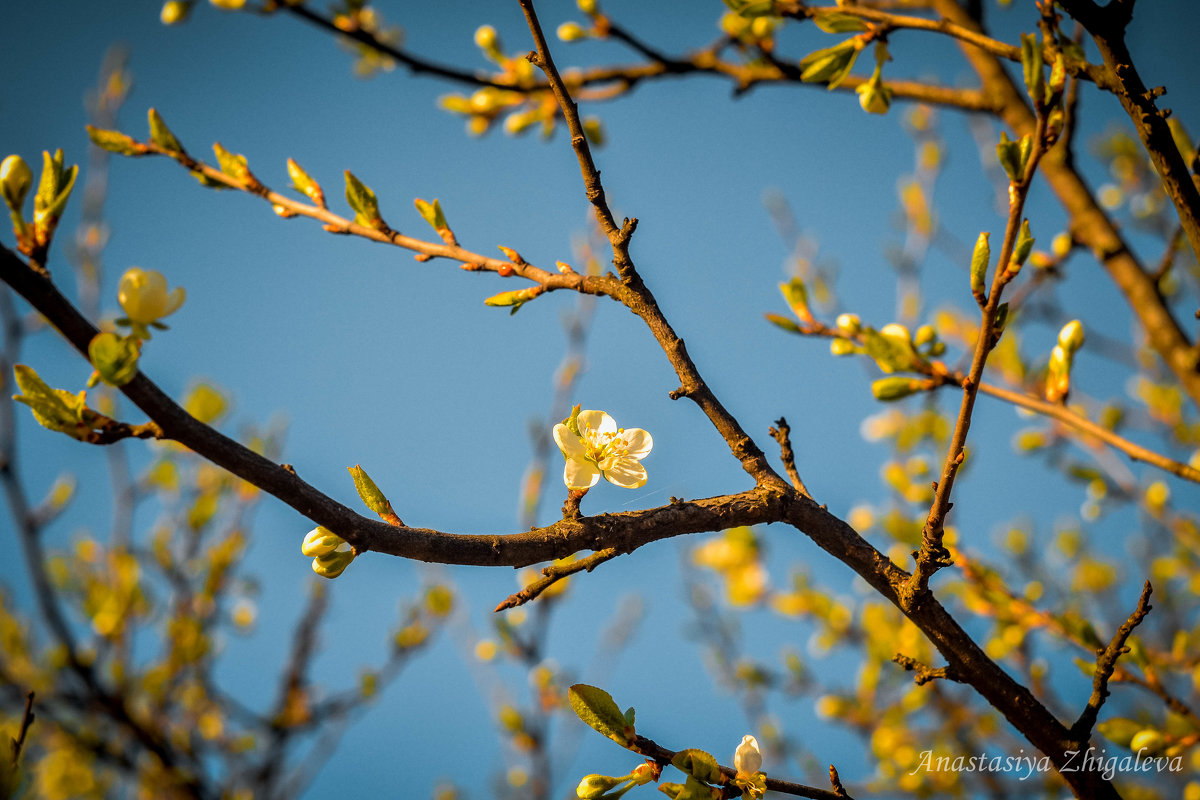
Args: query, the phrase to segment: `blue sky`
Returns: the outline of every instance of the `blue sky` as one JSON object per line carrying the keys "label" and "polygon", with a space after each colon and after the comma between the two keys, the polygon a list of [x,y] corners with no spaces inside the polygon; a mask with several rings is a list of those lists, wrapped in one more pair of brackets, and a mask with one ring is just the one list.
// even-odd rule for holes
{"label": "blue sky", "polygon": [[[559,316],[576,301],[562,292],[545,296],[512,316],[481,301],[514,285],[443,262],[418,264],[405,251],[327,234],[307,219],[280,220],[254,197],[205,190],[165,159],[115,159],[106,209],[113,236],[105,254],[103,310],[115,315],[116,281],[129,265],[157,269],[188,290],[188,301],[144,351],[143,370],[175,397],[200,377],[227,389],[235,406],[225,430],[278,417],[288,423],[284,457],[304,478],[343,503],[358,504],[345,467],[363,464],[410,524],[462,532],[515,532],[518,485],[530,453],[526,422],[545,412],[564,345]],[[640,219],[632,256],[714,391],[766,450],[768,424],[788,416],[805,482],[836,514],[883,494],[876,477],[883,449],[861,439],[859,421],[877,409],[869,395],[873,371],[763,323],[763,311],[785,311],[775,285],[789,276],[789,248],[775,233],[762,199],[767,189],[782,194],[825,262],[838,265],[841,305],[880,327],[895,314],[894,276],[881,259],[884,248],[898,242],[896,184],[914,162],[900,104],[886,118],[867,117],[852,98],[812,88],[762,88],[736,100],[718,79],[682,79],[648,84],[617,103],[584,107],[603,118],[610,143],[596,154],[613,209]],[[462,244],[485,254],[504,244],[539,266],[572,259],[571,242],[588,227],[588,209],[566,137],[467,137],[461,119],[436,109],[436,97],[458,89],[399,71],[366,81],[352,77],[351,58],[327,36],[291,18],[222,13],[203,3],[184,27],[164,28],[154,3],[53,2],[16,4],[5,12],[9,42],[0,55],[0,148],[34,162],[42,149],[62,147],[71,163],[85,159],[83,99],[111,42],[126,42],[136,84],[119,122],[125,131],[144,137],[146,108],[156,107],[191,152],[206,158],[213,140],[246,155],[255,174],[275,189],[286,187],[285,159],[294,158],[324,184],[333,208],[341,208],[341,171],[349,168],[376,191],[384,217],[405,233],[427,234],[411,200],[439,198]],[[745,730],[734,698],[722,693],[702,712],[690,698],[712,686],[696,645],[682,638],[687,612],[678,564],[687,542],[668,540],[613,562],[576,583],[553,628],[553,656],[586,679],[596,636],[625,592],[643,596],[647,614],[608,685],[623,704],[635,704],[647,733],[667,745],[708,747],[725,760]],[[488,777],[504,766],[487,703],[454,641],[444,637],[352,731],[311,794],[326,797],[349,780],[363,796],[386,795],[402,767],[416,797],[449,775],[485,796]],[[584,501],[584,512],[616,511],[744,489],[749,482],[697,408],[666,398],[678,382],[640,321],[612,303],[600,303],[575,400],[654,434],[648,485],[632,492],[602,485]],[[1009,452],[1010,434],[1023,424],[1008,407],[984,400],[972,431],[984,460],[958,487],[958,524],[976,532],[980,548],[1009,520],[1014,496],[1048,526],[1077,512],[1083,492]],[[225,674],[252,693],[270,671],[312,572],[297,547],[309,523],[279,502],[263,500],[245,568],[260,576],[262,615],[255,640],[230,642]],[[325,635],[318,675],[336,684],[382,656],[396,605],[430,575],[414,564],[376,555],[361,559],[334,585],[334,625]],[[528,34],[515,1],[382,6],[386,20],[403,25],[412,52],[475,69],[486,65],[471,39],[478,24],[493,23],[510,51],[527,49]],[[20,438],[24,475],[34,497],[66,468],[78,473],[82,489],[75,507],[49,534],[55,545],[106,525],[104,453],[35,429],[25,415]],[[1165,105],[1200,132],[1200,96],[1185,82],[1200,69],[1200,55],[1173,21],[1189,3],[1141,3],[1130,43],[1147,83],[1171,86]],[[961,115],[942,111],[938,121],[950,155],[935,196],[942,225],[961,242],[1003,226]],[[714,39],[721,3],[613,2],[604,8],[666,50],[682,50]],[[1080,257],[1061,293],[1089,322],[1126,336],[1130,316],[1094,266]],[[887,74],[971,81],[952,45],[899,33]],[[471,624],[482,630],[491,608],[517,585],[509,570],[455,569],[443,572],[463,591]],[[23,358],[54,385],[80,387],[91,370],[64,344],[46,333],[30,339]],[[776,582],[798,561],[845,592],[849,573],[792,532],[770,532]],[[968,301],[963,266],[934,250],[922,275],[928,306]],[[807,629],[772,626],[759,613],[746,620],[753,651],[774,660],[785,647],[804,650]],[[560,784],[627,763],[613,747],[591,735]],[[1120,395],[1125,375],[1084,352],[1079,367],[1092,395]],[[558,45],[561,64],[634,61],[618,44]],[[1114,101],[1087,93],[1083,142],[1122,118]],[[858,763],[858,747],[837,733],[809,745],[821,762]],[[1063,220],[1039,186],[1030,203],[1040,241],[1056,233]],[[814,723],[806,700],[778,707],[793,734]],[[1034,21],[1028,12],[990,11],[1009,40]],[[807,27],[784,40],[796,57],[829,42]],[[570,2],[540,3],[546,29],[579,16]],[[550,522],[561,497],[552,479],[542,522]],[[50,269],[69,288],[68,268],[58,247]],[[126,442],[135,465],[149,463],[148,447]],[[80,204],[74,199],[62,230],[70,232]],[[1134,521],[1112,520],[1107,536]],[[0,543],[13,541],[5,518]],[[1055,331],[1041,331],[1048,352]]]}

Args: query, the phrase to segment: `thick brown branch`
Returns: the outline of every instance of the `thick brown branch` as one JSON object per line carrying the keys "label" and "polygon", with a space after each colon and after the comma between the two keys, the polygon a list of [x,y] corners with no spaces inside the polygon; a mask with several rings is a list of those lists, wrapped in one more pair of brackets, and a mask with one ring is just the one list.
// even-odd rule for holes
{"label": "thick brown branch", "polygon": [[1072,733],[1081,740],[1089,737],[1098,717],[1101,707],[1109,695],[1108,684],[1115,670],[1119,657],[1130,650],[1125,645],[1126,640],[1147,615],[1152,608],[1148,602],[1153,591],[1150,582],[1146,581],[1138,602],[1136,608],[1119,628],[1106,647],[1098,654],[1093,679],[1093,691],[1084,710],[1072,728]]}

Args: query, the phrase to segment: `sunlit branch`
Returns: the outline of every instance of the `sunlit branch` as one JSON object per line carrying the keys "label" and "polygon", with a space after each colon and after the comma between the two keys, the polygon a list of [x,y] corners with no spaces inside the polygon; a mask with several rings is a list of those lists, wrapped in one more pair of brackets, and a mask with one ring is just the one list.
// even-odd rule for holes
{"label": "sunlit branch", "polygon": [[[824,790],[816,787],[779,780],[768,776],[766,780],[767,789],[789,795],[817,800],[852,800],[842,787],[840,792],[836,791],[841,786],[840,780],[836,779],[836,771],[831,769],[831,778],[835,791]],[[645,737],[639,736],[627,747],[632,751],[648,757],[662,765],[668,765],[676,753]],[[736,771],[730,767],[719,765],[721,773],[727,780],[736,777]]]}
{"label": "sunlit branch", "polygon": [[1135,609],[1119,628],[1108,644],[1098,655],[1094,671],[1092,692],[1085,708],[1072,728],[1072,733],[1081,738],[1089,736],[1096,722],[1101,708],[1109,695],[1108,683],[1113,674],[1120,656],[1130,650],[1124,645],[1131,633],[1143,620],[1152,608],[1149,604],[1152,588],[1150,582],[1146,581]]}
{"label": "sunlit branch", "polygon": [[988,356],[1003,333],[996,330],[1003,290],[1016,274],[1009,266],[1022,222],[1024,208],[1033,177],[1046,148],[1046,115],[1039,114],[1033,137],[1032,149],[1023,174],[1014,178],[1010,185],[1010,205],[1004,238],[988,295],[978,298],[982,306],[979,332],[969,371],[961,382],[963,396],[932,504],[922,531],[922,543],[919,551],[914,554],[915,568],[907,588],[912,594],[906,601],[919,602],[927,592],[929,578],[939,569],[949,563],[949,555],[942,543],[945,520],[952,506],[950,497],[956,476],[965,456],[965,447],[975,402]]}
{"label": "sunlit branch", "polygon": [[573,574],[585,570],[589,572],[602,563],[616,557],[620,554],[615,548],[607,548],[567,564],[554,564],[542,569],[542,577],[532,582],[497,605],[494,611],[498,612],[522,605],[535,599],[554,584]]}
{"label": "sunlit branch", "polygon": [[[1087,184],[1074,167],[1070,154],[1061,142],[1043,158],[1041,173],[1070,218],[1070,230],[1075,240],[1091,250],[1125,298],[1146,334],[1149,343],[1176,377],[1193,402],[1200,403],[1200,372],[1196,368],[1196,352],[1159,292],[1157,285],[1126,244],[1116,226],[1096,201]],[[963,44],[964,53],[981,80],[984,89],[998,104],[998,115],[1018,137],[1033,132],[1037,120],[1004,65],[993,56],[972,46]],[[966,27],[978,27],[956,0],[932,0],[933,6],[944,18]]]}

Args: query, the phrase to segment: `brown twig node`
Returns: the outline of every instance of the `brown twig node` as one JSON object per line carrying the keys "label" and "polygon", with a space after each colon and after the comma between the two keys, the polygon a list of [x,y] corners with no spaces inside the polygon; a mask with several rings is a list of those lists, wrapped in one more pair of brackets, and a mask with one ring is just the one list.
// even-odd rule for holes
{"label": "brown twig node", "polygon": [[893,662],[901,666],[907,671],[915,672],[914,681],[918,686],[939,679],[962,682],[956,671],[950,666],[938,668],[933,668],[923,664],[912,657],[898,653],[892,658]]}
{"label": "brown twig node", "polygon": [[780,417],[776,422],[774,427],[769,428],[770,435],[780,444],[781,457],[788,475],[794,487],[807,498],[813,499],[800,476],[795,465],[794,454],[789,435],[791,430],[784,417]]}

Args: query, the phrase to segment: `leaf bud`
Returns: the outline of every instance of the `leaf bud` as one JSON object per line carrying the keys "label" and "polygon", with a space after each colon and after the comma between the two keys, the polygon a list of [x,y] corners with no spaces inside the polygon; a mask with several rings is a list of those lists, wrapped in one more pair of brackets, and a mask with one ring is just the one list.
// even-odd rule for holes
{"label": "leaf bud", "polygon": [[558,27],[556,32],[558,37],[561,41],[568,42],[581,40],[587,38],[588,34],[586,30],[576,22],[569,21],[563,23]]}
{"label": "leaf bud", "polygon": [[1023,173],[1023,165],[1021,161],[1019,143],[1009,140],[1006,133],[1002,132],[1000,142],[996,145],[996,151],[998,160],[1011,182],[1015,183],[1021,180]]}
{"label": "leaf bud", "polygon": [[861,322],[860,318],[857,314],[849,313],[843,313],[836,318],[836,325],[839,330],[845,333],[852,335],[858,333],[861,329]]}
{"label": "leaf bud", "polygon": [[6,204],[14,215],[20,215],[24,200],[32,184],[32,173],[27,163],[17,154],[7,156],[0,164],[0,191]]}
{"label": "leaf bud", "polygon": [[626,779],[597,774],[589,774],[582,779],[576,790],[576,796],[582,800],[596,800]]}
{"label": "leaf bud", "polygon": [[838,337],[831,340],[830,347],[830,351],[833,356],[843,356],[853,354],[857,349],[856,345],[850,340]]}
{"label": "leaf bud", "polygon": [[127,384],[137,374],[140,351],[136,337],[123,337],[111,332],[102,332],[93,337],[88,346],[88,357],[100,378],[106,385],[117,387]]}
{"label": "leaf bud", "polygon": [[372,511],[381,516],[394,514],[391,504],[375,483],[360,465],[348,468],[352,476],[357,491],[366,506]]}
{"label": "leaf bud", "polygon": [[1058,344],[1065,350],[1069,352],[1077,351],[1083,344],[1085,339],[1085,333],[1081,322],[1077,319],[1069,322],[1061,329],[1058,335]]}
{"label": "leaf bud", "polygon": [[162,7],[160,14],[160,20],[165,25],[174,25],[183,23],[186,19],[191,9],[191,3],[184,0],[168,0]]}
{"label": "leaf bud", "polygon": [[878,379],[872,383],[872,392],[876,399],[886,402],[899,400],[923,390],[929,387],[929,381],[920,379],[897,376]]}
{"label": "leaf bud", "polygon": [[157,110],[151,107],[148,111],[148,118],[151,141],[162,149],[172,153],[185,153],[184,147],[171,131]]}
{"label": "leaf bud", "polygon": [[1007,269],[1015,275],[1028,257],[1036,240],[1031,234],[1030,227],[1027,219],[1023,221],[1019,230],[1012,257]]}
{"label": "leaf bud", "polygon": [[976,298],[986,298],[985,290],[986,274],[990,259],[989,232],[981,232],[977,239],[972,256],[970,270],[971,291]]}

